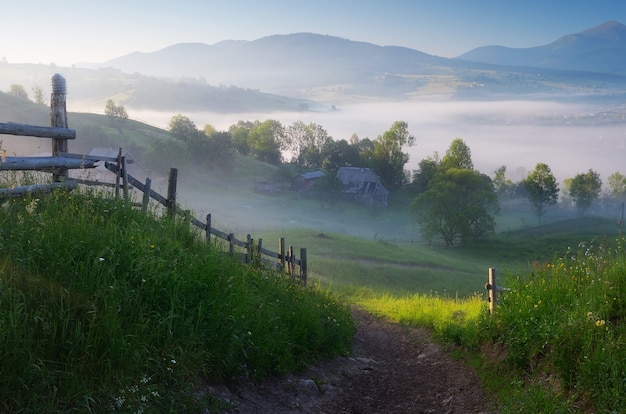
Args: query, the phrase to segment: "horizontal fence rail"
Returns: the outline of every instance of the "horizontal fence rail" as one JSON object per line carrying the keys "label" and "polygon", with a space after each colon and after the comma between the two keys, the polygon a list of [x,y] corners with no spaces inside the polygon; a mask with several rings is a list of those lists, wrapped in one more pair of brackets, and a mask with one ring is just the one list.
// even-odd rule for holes
{"label": "horizontal fence rail", "polygon": [[74,129],[58,127],[48,127],[14,123],[0,123],[0,134],[20,136],[25,136],[45,138],[68,139],[76,139],[76,132]]}

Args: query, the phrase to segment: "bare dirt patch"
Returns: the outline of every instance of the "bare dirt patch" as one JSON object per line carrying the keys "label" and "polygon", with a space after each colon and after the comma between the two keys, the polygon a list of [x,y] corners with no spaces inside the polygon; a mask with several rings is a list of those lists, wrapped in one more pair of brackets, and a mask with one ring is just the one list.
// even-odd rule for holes
{"label": "bare dirt patch", "polygon": [[410,328],[377,318],[359,309],[352,309],[357,328],[353,343],[353,355],[320,363],[310,367],[306,372],[266,381],[261,384],[247,383],[229,387],[212,387],[211,392],[218,394],[223,401],[229,401],[232,407],[223,413],[314,413],[318,414],[403,413],[494,413],[493,405],[475,373],[460,361],[454,359],[433,342],[428,330],[421,328]]}

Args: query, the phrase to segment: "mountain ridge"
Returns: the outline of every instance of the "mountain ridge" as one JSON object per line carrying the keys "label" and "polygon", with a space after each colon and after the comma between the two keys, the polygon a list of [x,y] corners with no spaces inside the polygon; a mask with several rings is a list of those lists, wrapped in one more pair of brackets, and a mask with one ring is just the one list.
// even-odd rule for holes
{"label": "mountain ridge", "polygon": [[549,44],[527,48],[512,48],[496,45],[477,47],[455,58],[454,60],[510,66],[519,66],[604,73],[626,76],[626,26],[617,21],[612,20],[575,34],[565,35]]}

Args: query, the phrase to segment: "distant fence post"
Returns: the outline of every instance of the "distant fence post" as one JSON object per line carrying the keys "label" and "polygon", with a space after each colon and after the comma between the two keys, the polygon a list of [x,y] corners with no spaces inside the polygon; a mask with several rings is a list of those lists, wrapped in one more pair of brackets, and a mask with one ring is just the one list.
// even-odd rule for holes
{"label": "distant fence post", "polygon": [[253,259],[253,240],[250,234],[247,234],[246,251],[246,263],[252,263]]}
{"label": "distant fence post", "polygon": [[286,259],[285,246],[285,240],[282,236],[279,240],[279,253],[278,251],[280,258],[281,268],[284,272],[285,268]]}
{"label": "distant fence post", "polygon": [[229,252],[231,256],[233,256],[235,252],[235,246],[234,242],[235,238],[234,233],[230,233],[228,237],[229,241]]}
{"label": "distant fence post", "polygon": [[307,252],[306,248],[301,248],[300,251],[300,276],[302,284],[305,285],[307,284]]}
{"label": "distant fence post", "polygon": [[211,237],[211,220],[212,216],[211,213],[208,213],[206,217],[206,227],[205,231],[206,233],[206,237],[207,243],[211,244],[210,243]]}
{"label": "distant fence post", "polygon": [[167,212],[169,217],[171,218],[175,217],[176,209],[176,203],[177,181],[177,176],[178,170],[175,168],[170,168],[169,175],[168,185],[167,202]]}
{"label": "distant fence post", "polygon": [[145,181],[143,196],[142,201],[142,211],[145,213],[149,212],[148,211],[150,197],[151,187],[151,180],[148,176]]}
{"label": "distant fence post", "polygon": [[[51,127],[68,128],[67,116],[66,99],[67,90],[65,78],[57,73],[51,79],[52,88],[50,108]],[[59,153],[68,153],[68,143],[67,139],[61,138],[52,138],[52,156],[59,156]],[[58,183],[68,176],[68,169],[61,168],[53,174],[53,181]]]}
{"label": "distant fence post", "polygon": [[488,291],[489,310],[490,314],[494,314],[497,303],[498,291],[497,287],[496,272],[495,268],[489,268],[488,273],[488,282],[485,286]]}

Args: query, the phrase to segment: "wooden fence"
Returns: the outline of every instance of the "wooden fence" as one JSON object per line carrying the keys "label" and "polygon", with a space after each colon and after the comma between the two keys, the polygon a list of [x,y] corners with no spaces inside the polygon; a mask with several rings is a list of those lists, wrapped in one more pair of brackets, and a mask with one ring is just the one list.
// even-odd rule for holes
{"label": "wooden fence", "polygon": [[[180,209],[176,203],[177,169],[171,168],[169,172],[168,189],[166,198],[152,189],[150,177],[143,183],[128,173],[127,164],[133,161],[123,156],[120,148],[117,158],[73,154],[68,151],[68,140],[76,139],[76,131],[68,128],[66,104],[66,81],[61,75],[55,74],[52,78],[52,88],[50,112],[51,116],[51,127],[46,127],[12,123],[0,123],[0,134],[46,138],[52,139],[52,157],[7,157],[2,152],[0,162],[0,171],[6,170],[20,171],[29,170],[53,173],[52,183],[8,188],[0,188],[0,196],[22,196],[33,192],[43,193],[52,191],[57,188],[73,189],[79,184],[115,187],[115,196],[120,197],[120,189],[125,199],[130,199],[129,191],[132,187],[143,193],[142,202],[138,204],[144,211],[148,210],[150,199],[154,199],[166,208],[168,217],[179,215],[185,217],[193,225],[205,232],[207,242],[211,242],[212,235],[228,242],[228,250],[231,255],[237,255],[237,248],[244,251],[241,255],[243,263],[261,263],[268,264],[290,275],[305,285],[307,281],[307,257],[305,248],[300,248],[300,258],[296,257],[292,246],[286,247],[284,238],[279,239],[278,253],[263,247],[263,240],[259,239],[255,242],[248,233],[246,240],[238,240],[233,233],[226,233],[211,227],[211,214],[206,215],[206,222],[202,222],[191,215],[189,211]],[[115,184],[69,177],[68,170],[77,169],[95,168],[97,162],[104,162],[105,168],[115,174]]]}

